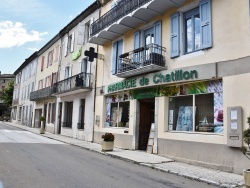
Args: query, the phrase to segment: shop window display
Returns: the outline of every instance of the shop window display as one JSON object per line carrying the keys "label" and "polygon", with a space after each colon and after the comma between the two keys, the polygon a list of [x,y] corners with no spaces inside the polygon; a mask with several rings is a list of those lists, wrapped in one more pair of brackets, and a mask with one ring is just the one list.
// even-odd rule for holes
{"label": "shop window display", "polygon": [[128,127],[129,125],[129,101],[125,101],[127,100],[127,96],[125,93],[124,95],[120,95],[109,97],[106,98],[106,127]]}
{"label": "shop window display", "polygon": [[223,114],[222,81],[217,79],[216,81],[191,83],[193,84],[180,86],[180,91],[178,96],[172,97],[169,98],[169,121],[168,123],[170,131],[186,131],[205,132],[209,132],[218,133],[222,134],[224,130],[223,123]]}

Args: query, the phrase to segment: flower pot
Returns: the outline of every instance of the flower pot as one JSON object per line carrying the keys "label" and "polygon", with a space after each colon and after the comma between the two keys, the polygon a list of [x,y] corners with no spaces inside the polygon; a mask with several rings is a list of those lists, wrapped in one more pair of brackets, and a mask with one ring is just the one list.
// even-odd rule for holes
{"label": "flower pot", "polygon": [[114,145],[114,141],[102,141],[101,146],[102,144],[102,151],[113,151]]}
{"label": "flower pot", "polygon": [[243,174],[245,182],[245,186],[248,188],[250,188],[250,169],[246,169],[248,170],[243,170]]}

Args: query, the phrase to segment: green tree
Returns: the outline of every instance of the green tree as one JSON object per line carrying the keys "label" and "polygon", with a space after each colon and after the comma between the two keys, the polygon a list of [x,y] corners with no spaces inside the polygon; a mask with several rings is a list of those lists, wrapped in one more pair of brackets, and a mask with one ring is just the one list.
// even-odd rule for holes
{"label": "green tree", "polygon": [[4,106],[8,108],[12,105],[13,92],[14,88],[14,81],[12,80],[10,81],[9,81],[8,85],[2,92],[2,94],[0,94],[0,98],[3,102]]}

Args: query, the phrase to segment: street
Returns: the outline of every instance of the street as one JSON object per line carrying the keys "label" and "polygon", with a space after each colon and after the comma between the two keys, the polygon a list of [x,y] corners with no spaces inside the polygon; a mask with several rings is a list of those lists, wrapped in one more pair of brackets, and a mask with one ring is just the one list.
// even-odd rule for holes
{"label": "street", "polygon": [[4,188],[35,188],[41,187],[45,188],[70,187],[74,188],[83,187],[92,187],[96,188],[101,187],[113,187],[126,188],[141,187],[145,188],[160,187],[182,188],[183,187],[191,188],[216,187],[205,183],[195,181],[171,174],[159,171],[121,160],[117,159],[70,145],[22,130],[0,122],[0,188],[2,183]]}

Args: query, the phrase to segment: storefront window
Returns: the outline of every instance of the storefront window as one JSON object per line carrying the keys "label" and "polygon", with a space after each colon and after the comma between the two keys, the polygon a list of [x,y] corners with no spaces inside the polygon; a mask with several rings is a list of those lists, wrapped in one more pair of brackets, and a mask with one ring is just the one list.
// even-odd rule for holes
{"label": "storefront window", "polygon": [[222,80],[217,81],[203,82],[193,83],[188,85],[184,85],[180,87],[181,95],[174,97],[169,97],[169,121],[168,123],[170,131],[187,131],[204,132],[223,133],[224,129],[223,124],[223,109],[222,86]]}
{"label": "storefront window", "polygon": [[119,95],[120,96],[107,97],[106,102],[106,127],[128,127],[129,125],[129,101],[125,101],[126,99],[126,97]]}

